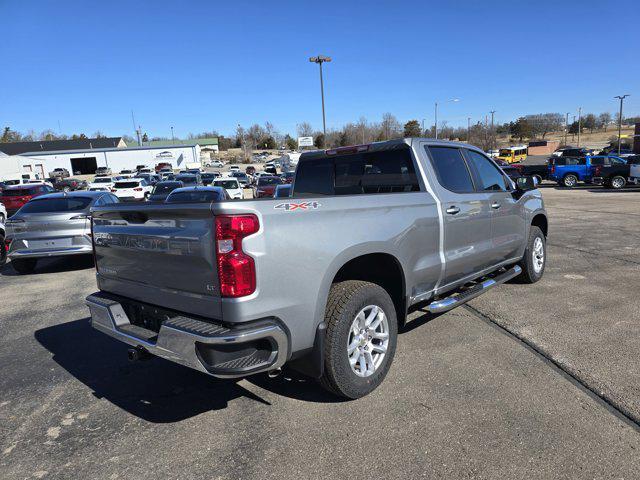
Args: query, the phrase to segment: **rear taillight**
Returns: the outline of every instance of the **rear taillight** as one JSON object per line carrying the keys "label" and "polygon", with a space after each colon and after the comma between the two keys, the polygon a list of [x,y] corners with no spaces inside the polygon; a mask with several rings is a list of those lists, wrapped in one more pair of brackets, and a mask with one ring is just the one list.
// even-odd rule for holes
{"label": "rear taillight", "polygon": [[10,247],[11,241],[9,238],[5,238],[4,245],[5,251],[8,252]]}
{"label": "rear taillight", "polygon": [[255,215],[249,214],[247,215],[223,215],[215,217],[216,252],[218,273],[220,285],[220,292],[223,297],[239,297],[252,294],[256,287],[256,273],[254,259],[242,251],[242,241],[246,237],[259,231],[259,220]]}
{"label": "rear taillight", "polygon": [[602,166],[599,165],[595,167],[595,176],[600,176],[602,171]]}
{"label": "rear taillight", "polygon": [[555,165],[552,165],[551,170],[551,174],[554,174],[555,172],[555,167],[556,169]]}
{"label": "rear taillight", "polygon": [[136,187],[132,190],[137,191],[141,191],[144,190],[140,187]]}
{"label": "rear taillight", "polygon": [[118,191],[114,188],[111,188],[110,190],[111,192],[115,192]]}

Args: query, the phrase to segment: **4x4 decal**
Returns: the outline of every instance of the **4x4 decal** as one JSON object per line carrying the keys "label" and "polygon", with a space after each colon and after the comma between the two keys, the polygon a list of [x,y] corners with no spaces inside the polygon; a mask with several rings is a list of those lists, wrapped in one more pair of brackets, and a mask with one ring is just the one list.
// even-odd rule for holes
{"label": "4x4 decal", "polygon": [[286,211],[305,210],[315,209],[320,208],[321,204],[315,201],[309,202],[293,203],[294,202],[281,203],[274,206],[274,209],[282,209]]}

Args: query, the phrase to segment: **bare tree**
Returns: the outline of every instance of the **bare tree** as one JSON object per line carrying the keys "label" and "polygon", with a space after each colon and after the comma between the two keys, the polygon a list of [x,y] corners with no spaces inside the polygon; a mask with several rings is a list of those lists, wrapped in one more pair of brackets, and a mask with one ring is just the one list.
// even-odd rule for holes
{"label": "bare tree", "polygon": [[313,136],[313,129],[311,125],[307,122],[305,121],[297,125],[297,133],[299,137],[312,136]]}
{"label": "bare tree", "polygon": [[600,128],[604,128],[604,130],[606,133],[608,124],[610,123],[612,118],[611,114],[607,112],[604,112],[598,115],[598,123]]}
{"label": "bare tree", "polygon": [[401,126],[399,122],[395,116],[388,112],[383,114],[382,121],[381,125],[385,140],[401,137],[402,133]]}

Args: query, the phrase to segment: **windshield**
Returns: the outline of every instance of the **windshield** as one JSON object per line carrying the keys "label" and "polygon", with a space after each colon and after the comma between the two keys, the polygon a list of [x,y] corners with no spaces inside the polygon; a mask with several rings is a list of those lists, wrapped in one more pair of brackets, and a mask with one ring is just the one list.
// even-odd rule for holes
{"label": "windshield", "polygon": [[36,199],[29,202],[22,207],[20,211],[22,213],[44,213],[65,212],[80,211],[85,209],[92,203],[92,198],[88,197],[77,197],[72,197],[49,198],[41,199]]}
{"label": "windshield", "polygon": [[282,183],[279,177],[261,177],[258,182],[259,187],[260,186],[271,185],[276,185]]}
{"label": "windshield", "polygon": [[129,188],[134,188],[139,186],[139,182],[135,182],[131,181],[133,182],[118,182],[114,185],[116,189],[120,188],[124,189]]}
{"label": "windshield", "polygon": [[217,186],[227,189],[235,189],[239,188],[237,180],[218,180],[214,182],[214,185]]}
{"label": "windshield", "polygon": [[166,200],[167,203],[190,202],[209,202],[221,199],[218,192],[209,190],[192,190],[190,191],[184,191],[172,193]]}
{"label": "windshield", "polygon": [[160,183],[156,185],[153,191],[153,194],[160,194],[169,193],[178,188],[183,186],[184,185],[180,182],[173,182],[169,183]]}
{"label": "windshield", "polygon": [[511,150],[505,149],[501,149],[499,152],[499,156],[504,156],[509,157],[511,156],[513,152]]}
{"label": "windshield", "polygon": [[12,189],[4,190],[2,193],[3,196],[10,197],[26,196],[33,195],[37,192],[36,191],[35,189],[30,188],[28,189]]}

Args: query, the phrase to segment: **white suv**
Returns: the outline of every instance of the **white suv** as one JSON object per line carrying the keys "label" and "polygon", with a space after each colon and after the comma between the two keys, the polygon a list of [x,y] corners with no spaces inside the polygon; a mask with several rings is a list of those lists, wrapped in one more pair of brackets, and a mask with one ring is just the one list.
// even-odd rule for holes
{"label": "white suv", "polygon": [[237,179],[232,177],[224,177],[222,178],[217,178],[212,182],[212,186],[221,187],[225,189],[231,199],[243,199],[243,190]]}
{"label": "white suv", "polygon": [[150,196],[153,187],[147,183],[143,178],[128,178],[130,179],[117,180],[110,191],[122,201],[133,200],[144,200]]}

